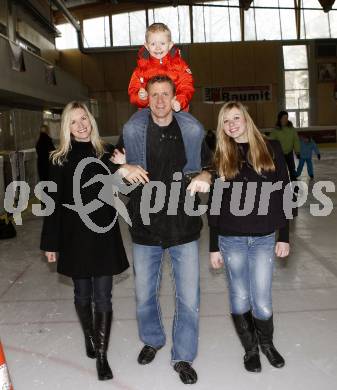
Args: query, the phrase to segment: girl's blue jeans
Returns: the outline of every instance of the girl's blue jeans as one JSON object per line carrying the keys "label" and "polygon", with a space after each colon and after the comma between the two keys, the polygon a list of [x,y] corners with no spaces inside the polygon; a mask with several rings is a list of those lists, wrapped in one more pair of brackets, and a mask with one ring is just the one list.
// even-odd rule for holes
{"label": "girl's blue jeans", "polygon": [[219,248],[223,258],[227,275],[231,310],[232,314],[243,314],[251,310],[255,318],[263,320],[269,319],[272,315],[272,279],[274,264],[275,252],[275,233],[263,236],[219,236]]}

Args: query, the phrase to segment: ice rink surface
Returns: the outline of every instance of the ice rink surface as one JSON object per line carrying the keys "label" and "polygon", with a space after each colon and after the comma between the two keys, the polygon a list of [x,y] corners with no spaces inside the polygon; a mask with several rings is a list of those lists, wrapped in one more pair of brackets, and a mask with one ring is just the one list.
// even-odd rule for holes
{"label": "ice rink surface", "polygon": [[[173,292],[167,260],[164,268],[161,295],[162,308],[167,337],[167,345],[159,351],[154,361],[147,366],[138,366],[137,357],[142,345],[138,338],[135,309],[132,268],[122,275],[115,278],[113,296],[114,318],[108,356],[114,375],[113,381],[99,382],[96,376],[95,362],[85,356],[83,336],[74,310],[72,284],[70,279],[58,275],[54,265],[47,264],[39,249],[41,218],[27,215],[22,226],[17,227],[17,238],[0,241],[0,334],[15,390],[74,390],[78,389],[155,390],[175,390],[186,388],[170,365],[171,326],[174,312]],[[200,240],[201,258],[201,309],[199,353],[194,365],[200,379],[192,388],[198,390],[336,390],[337,385],[337,230],[336,191],[327,194],[335,207],[330,215],[316,218],[310,214],[309,203],[318,203],[311,194],[295,220],[291,222],[291,255],[285,260],[277,260],[274,274],[273,301],[275,325],[275,344],[285,358],[286,366],[281,369],[272,368],[262,354],[262,372],[258,374],[249,373],[244,370],[242,361],[243,351],[231,322],[225,278],[223,272],[210,271],[208,261],[208,231],[206,223]],[[322,161],[315,160],[315,181],[310,183],[309,190],[315,182],[322,180],[337,182],[337,151],[326,151],[322,149]],[[126,226],[122,224],[123,237],[131,263],[130,240]],[[309,182],[304,168],[303,180]]]}

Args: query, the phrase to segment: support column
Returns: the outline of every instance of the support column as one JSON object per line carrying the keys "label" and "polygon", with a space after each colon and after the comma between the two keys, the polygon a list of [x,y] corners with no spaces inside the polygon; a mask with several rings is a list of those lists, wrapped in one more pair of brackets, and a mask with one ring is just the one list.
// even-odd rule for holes
{"label": "support column", "polygon": [[295,14],[296,25],[297,39],[300,39],[301,29],[301,0],[294,0]]}

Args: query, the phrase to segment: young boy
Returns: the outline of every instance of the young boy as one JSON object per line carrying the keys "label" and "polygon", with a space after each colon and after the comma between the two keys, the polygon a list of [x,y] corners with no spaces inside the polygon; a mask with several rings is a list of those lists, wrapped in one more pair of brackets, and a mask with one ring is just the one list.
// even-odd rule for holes
{"label": "young boy", "polygon": [[307,164],[307,168],[308,174],[311,179],[315,178],[314,177],[312,158],[312,154],[315,153],[320,161],[320,157],[321,158],[319,149],[313,139],[306,136],[304,136],[300,138],[300,144],[299,165],[298,165],[296,173],[297,177],[301,175],[305,163]]}
{"label": "young boy", "polygon": [[146,41],[138,53],[137,66],[132,75],[129,86],[128,91],[131,103],[136,105],[140,108],[148,107],[148,95],[145,88],[148,80],[154,76],[159,75],[167,75],[172,79],[176,87],[176,95],[172,100],[172,109],[177,112],[181,110],[188,111],[189,103],[194,93],[193,80],[192,74],[188,66],[182,58],[180,54],[180,50],[175,46],[171,40],[171,33],[168,27],[162,23],[154,23],[147,28],[145,37]]}

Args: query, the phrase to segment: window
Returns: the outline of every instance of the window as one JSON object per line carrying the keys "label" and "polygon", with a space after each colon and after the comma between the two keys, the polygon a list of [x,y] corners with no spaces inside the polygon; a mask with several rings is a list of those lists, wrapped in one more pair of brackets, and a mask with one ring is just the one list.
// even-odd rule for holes
{"label": "window", "polygon": [[320,38],[337,38],[337,5],[335,4],[333,5],[332,10],[327,13],[323,11],[321,6],[317,0],[304,0],[304,8],[318,8],[320,9],[312,10],[304,9],[301,16],[302,20],[301,29],[301,38],[307,39]]}
{"label": "window", "polygon": [[304,8],[320,8],[322,9],[313,10],[303,9],[302,12],[301,37],[305,39],[320,38],[330,38],[330,34],[329,19],[328,14],[324,12],[319,3],[318,0],[305,0],[304,4]]}
{"label": "window", "polygon": [[75,29],[70,23],[66,23],[66,24],[57,25],[56,28],[60,31],[61,35],[61,36],[55,39],[56,48],[59,50],[78,48],[77,34]]}
{"label": "window", "polygon": [[130,40],[131,45],[141,45],[143,44],[145,40],[146,22],[146,15],[145,11],[140,11],[136,12],[132,12],[129,14],[130,20]]}
{"label": "window", "polygon": [[335,3],[332,8],[332,9],[328,14],[330,24],[331,38],[337,38],[337,4],[335,1]]}
{"label": "window", "polygon": [[113,42],[113,46],[125,46],[130,45],[129,23],[129,15],[128,13],[124,13],[122,14],[112,15],[112,30]]}
{"label": "window", "polygon": [[153,9],[148,10],[148,14],[149,24],[156,22],[161,22],[166,24],[170,28],[172,36],[172,41],[176,43],[190,43],[191,41],[190,27],[189,6],[179,6],[177,7],[168,7]]}
{"label": "window", "polygon": [[237,0],[217,1],[208,3],[203,6],[193,6],[193,38],[194,42],[213,42],[236,41],[241,41],[240,20],[240,13],[239,8],[234,8],[228,7],[229,5],[234,6],[239,6],[239,1]]}
{"label": "window", "polygon": [[[271,40],[292,39],[296,39],[296,26],[295,21],[294,0],[254,0],[251,7],[269,7],[267,8],[251,8],[247,11],[244,12],[245,40]],[[288,7],[293,9],[278,9],[282,6],[284,8]]]}
{"label": "window", "polygon": [[[280,9],[279,12],[280,12],[281,30],[281,37],[283,40],[290,39],[297,39],[295,13],[294,9]],[[294,6],[294,1],[292,0],[279,0],[279,2],[280,6],[284,7],[293,8]]]}
{"label": "window", "polygon": [[102,17],[94,18],[83,20],[83,35],[84,47],[88,48],[93,47],[106,47],[111,45],[110,37],[109,16],[104,16]]}
{"label": "window", "polygon": [[206,42],[205,30],[204,17],[204,7],[199,6],[201,7],[194,6],[193,9],[193,38],[194,42]]}
{"label": "window", "polygon": [[257,40],[256,33],[255,14],[254,9],[250,8],[249,10],[244,12],[244,41]]}
{"label": "window", "polygon": [[[150,24],[160,22],[167,24],[171,31],[173,42],[178,44],[191,42],[191,27],[193,31],[193,42],[218,42],[268,40],[290,40],[297,39],[294,0],[253,0],[249,9],[240,14],[240,0],[206,1],[199,0],[192,5],[162,7],[111,15],[111,24],[109,16],[87,19],[83,21],[84,47],[112,47],[142,45],[145,39],[146,21]],[[337,0],[329,13],[324,13],[318,0],[304,0],[300,2],[302,7],[300,21],[301,39],[327,38],[337,38]],[[62,37],[56,39],[58,49],[62,49],[78,47],[76,33],[72,26],[67,24],[57,26],[62,33]],[[241,37],[241,21],[244,25],[244,37]],[[189,21],[192,14],[193,21]]]}
{"label": "window", "polygon": [[295,127],[307,127],[309,124],[309,118],[308,113],[310,108],[309,89],[309,75],[308,68],[307,47],[304,45],[288,45],[283,47],[284,74],[285,88],[285,104],[286,108],[289,112],[289,116]]}
{"label": "window", "polygon": [[[253,13],[254,17],[249,18],[249,22],[255,22],[255,32],[257,40],[276,40],[281,39],[281,28],[279,11],[277,8],[273,9],[256,9],[250,8],[246,13]],[[254,0],[254,6],[259,7],[267,6],[270,7],[278,7],[278,0]]]}
{"label": "window", "polygon": [[122,46],[137,45],[141,45],[145,42],[146,19],[146,11],[137,11],[134,12],[112,15],[112,26],[113,46]]}

